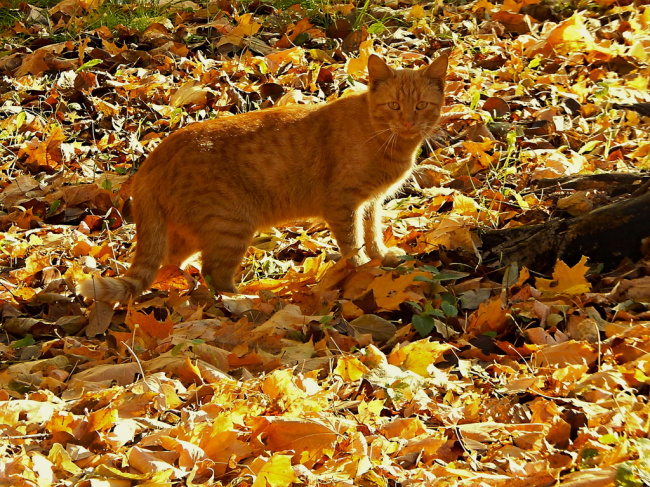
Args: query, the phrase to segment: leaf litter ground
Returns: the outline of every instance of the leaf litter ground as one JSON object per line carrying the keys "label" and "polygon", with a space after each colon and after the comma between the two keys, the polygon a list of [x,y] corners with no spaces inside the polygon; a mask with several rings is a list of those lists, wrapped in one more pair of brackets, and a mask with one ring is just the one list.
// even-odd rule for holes
{"label": "leaf litter ground", "polygon": [[[0,483],[10,485],[337,485],[650,486],[648,394],[650,366],[648,261],[625,261],[614,271],[603,273],[596,262],[556,263],[552,276],[480,260],[480,229],[514,227],[582,213],[617,199],[605,190],[535,189],[539,179],[612,171],[637,173],[650,163],[647,113],[650,45],[650,6],[605,0],[572,4],[525,1],[408,4],[395,1],[358,3],[183,3],[151,7],[104,2],[67,0],[50,6],[0,2],[5,41],[0,60],[0,171],[0,301],[3,334],[0,343]],[[358,268],[330,258],[336,248],[323,224],[301,222],[258,235],[243,265],[241,295],[212,296],[195,267],[162,269],[152,291],[124,308],[86,302],[74,294],[77,283],[99,271],[109,276],[123,272],[133,252],[134,229],[130,221],[128,180],[148,153],[166,134],[189,123],[275,105],[324,102],[364,86],[366,58],[375,51],[397,66],[418,67],[443,48],[451,55],[446,105],[440,130],[423,149],[414,183],[386,206],[386,242],[404,248],[411,257],[395,270],[373,262]]]}

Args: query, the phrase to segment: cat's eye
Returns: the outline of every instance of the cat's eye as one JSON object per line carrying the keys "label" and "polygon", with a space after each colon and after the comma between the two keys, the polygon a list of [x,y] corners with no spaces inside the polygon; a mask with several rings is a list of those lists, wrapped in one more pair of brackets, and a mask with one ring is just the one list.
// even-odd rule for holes
{"label": "cat's eye", "polygon": [[427,102],[421,101],[416,104],[416,109],[418,110],[422,110],[426,108],[428,104]]}
{"label": "cat's eye", "polygon": [[389,102],[388,105],[389,108],[393,110],[399,110],[400,108],[400,107],[399,103],[395,102]]}

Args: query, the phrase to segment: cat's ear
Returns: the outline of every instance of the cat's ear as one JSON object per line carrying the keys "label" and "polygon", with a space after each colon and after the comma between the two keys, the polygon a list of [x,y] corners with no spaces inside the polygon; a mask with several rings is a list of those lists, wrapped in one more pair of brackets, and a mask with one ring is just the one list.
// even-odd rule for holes
{"label": "cat's ear", "polygon": [[382,58],[374,54],[369,57],[368,64],[368,68],[369,78],[370,82],[376,82],[382,80],[386,80],[390,79],[394,77],[394,72],[385,62]]}
{"label": "cat's ear", "polygon": [[448,54],[442,54],[429,65],[421,71],[423,75],[429,78],[439,80],[444,80],[445,79],[448,66]]}

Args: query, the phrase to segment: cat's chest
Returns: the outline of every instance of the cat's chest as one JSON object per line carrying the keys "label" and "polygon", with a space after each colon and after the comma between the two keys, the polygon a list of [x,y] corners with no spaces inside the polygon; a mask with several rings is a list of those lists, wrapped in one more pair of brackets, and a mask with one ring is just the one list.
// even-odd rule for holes
{"label": "cat's chest", "polygon": [[399,163],[393,160],[388,163],[380,164],[370,169],[366,175],[367,187],[374,197],[387,196],[392,196],[401,188],[412,173],[413,165],[411,161],[399,161]]}
{"label": "cat's chest", "polygon": [[375,158],[368,169],[372,175],[374,175],[378,183],[387,184],[391,185],[409,176],[414,166],[414,154],[406,154],[401,157],[394,156]]}

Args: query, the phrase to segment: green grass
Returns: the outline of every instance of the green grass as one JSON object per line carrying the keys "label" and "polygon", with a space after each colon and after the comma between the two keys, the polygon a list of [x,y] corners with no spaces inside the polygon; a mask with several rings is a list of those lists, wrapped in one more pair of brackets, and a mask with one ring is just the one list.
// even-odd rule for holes
{"label": "green grass", "polygon": [[125,3],[118,0],[110,0],[103,3],[99,9],[87,16],[88,20],[86,27],[88,29],[95,29],[105,25],[110,31],[120,24],[126,27],[135,29],[142,32],[152,24],[157,22],[161,22],[172,17],[173,13],[167,6],[160,6],[155,2],[150,2],[138,1]]}
{"label": "green grass", "polygon": [[6,28],[13,26],[15,22],[20,20],[20,16],[18,12],[12,9],[6,8],[2,8],[0,11],[0,31],[2,31]]}
{"label": "green grass", "polygon": [[[4,3],[6,7],[0,9],[0,32],[14,25],[14,23],[21,20],[26,15],[17,9],[22,0],[6,0]],[[61,0],[34,0],[29,2],[31,6],[41,9],[48,9],[57,4]],[[46,11],[44,15],[48,15]]]}
{"label": "green grass", "polygon": [[104,26],[113,31],[117,25],[121,25],[141,31],[146,30],[151,24],[163,21],[169,17],[162,15],[157,12],[153,11],[148,12],[142,9],[137,9],[133,11],[119,7],[115,8],[108,7],[106,8],[100,8],[100,10],[90,17],[86,27],[88,29],[95,29]]}

